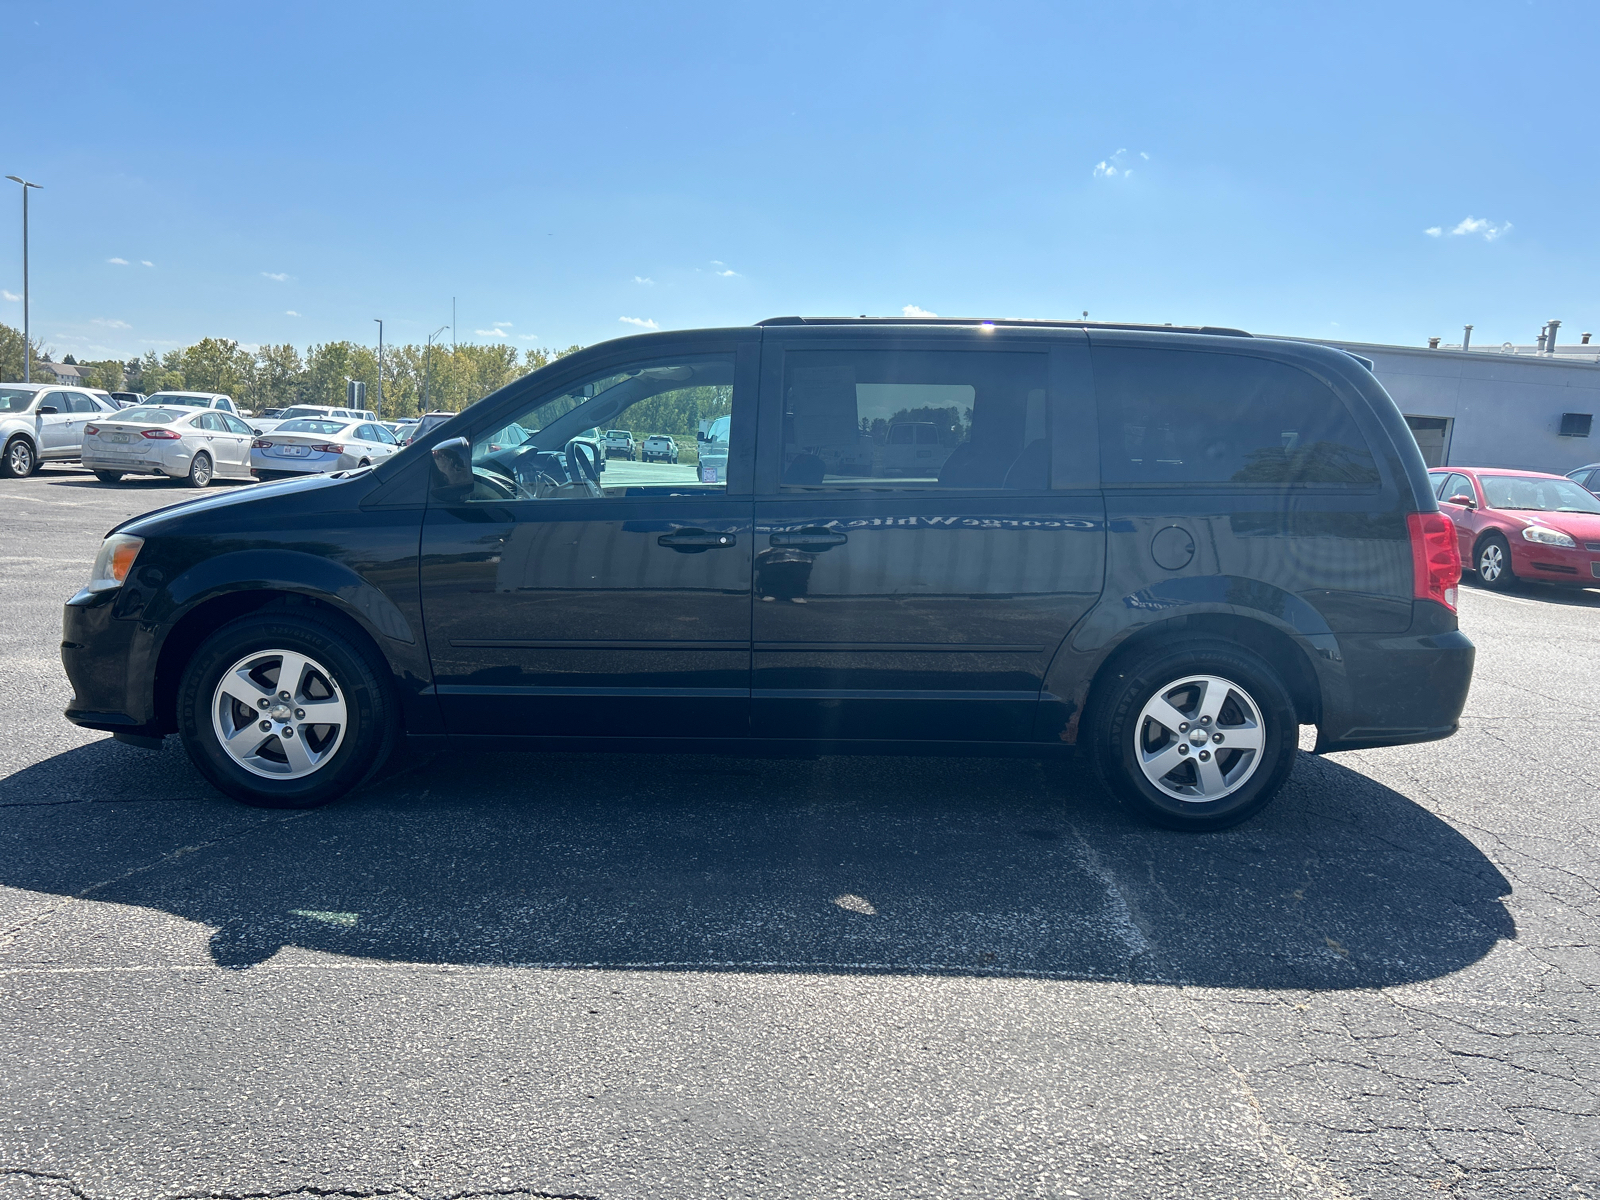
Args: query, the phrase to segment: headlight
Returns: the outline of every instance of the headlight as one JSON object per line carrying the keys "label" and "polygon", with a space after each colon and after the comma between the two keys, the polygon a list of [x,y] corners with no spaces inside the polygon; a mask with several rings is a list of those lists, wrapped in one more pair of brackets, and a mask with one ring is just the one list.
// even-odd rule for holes
{"label": "headlight", "polygon": [[144,542],[143,538],[122,534],[113,534],[105,539],[96,558],[87,590],[91,592],[101,592],[118,588],[124,584]]}
{"label": "headlight", "polygon": [[1531,525],[1522,529],[1522,537],[1527,541],[1539,544],[1570,548],[1575,548],[1576,543],[1572,537],[1567,534],[1558,531],[1535,525]]}

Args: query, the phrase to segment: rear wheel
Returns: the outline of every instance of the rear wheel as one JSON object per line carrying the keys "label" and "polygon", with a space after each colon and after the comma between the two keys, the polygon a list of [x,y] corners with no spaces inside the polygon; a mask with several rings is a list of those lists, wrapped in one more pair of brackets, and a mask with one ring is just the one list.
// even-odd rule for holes
{"label": "rear wheel", "polygon": [[1270,801],[1288,777],[1298,751],[1298,724],[1292,700],[1277,674],[1265,661],[1229,643],[1208,641],[1158,645],[1126,662],[1101,684],[1090,723],[1090,746],[1101,781],[1127,806],[1154,823],[1171,828],[1200,831],[1226,828],[1250,817]]}
{"label": "rear wheel", "polygon": [[26,437],[16,436],[6,445],[3,456],[0,456],[0,475],[11,478],[23,478],[32,474],[37,468],[37,458],[32,444]]}
{"label": "rear wheel", "polygon": [[180,685],[178,717],[182,739],[193,763],[216,787],[244,803],[260,807],[307,808],[330,802],[362,783],[382,765],[396,743],[395,707],[389,680],[379,665],[341,630],[299,613],[265,610],[225,625],[199,648],[187,666]]}
{"label": "rear wheel", "polygon": [[124,472],[96,470],[94,473],[96,477],[100,482],[112,484],[120,482],[124,476]]}
{"label": "rear wheel", "polygon": [[204,452],[199,452],[194,455],[186,479],[188,486],[195,488],[205,488],[209,486],[214,476],[214,467],[210,456]]}
{"label": "rear wheel", "polygon": [[1503,536],[1497,533],[1491,533],[1480,542],[1475,555],[1475,566],[1481,583],[1491,589],[1503,591],[1513,589],[1517,579],[1512,568],[1510,548]]}

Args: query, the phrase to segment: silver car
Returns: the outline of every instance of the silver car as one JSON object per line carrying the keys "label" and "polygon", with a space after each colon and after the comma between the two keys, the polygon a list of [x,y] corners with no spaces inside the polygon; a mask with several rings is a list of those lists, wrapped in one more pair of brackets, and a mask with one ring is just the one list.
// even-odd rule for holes
{"label": "silver car", "polygon": [[79,458],[86,425],[97,415],[115,410],[115,405],[97,398],[86,390],[31,383],[27,384],[0,384],[0,477],[21,478],[33,474],[42,462],[75,460]]}
{"label": "silver car", "polygon": [[398,445],[393,434],[377,422],[332,418],[298,418],[285,421],[255,439],[251,453],[252,466],[259,478],[266,479],[345,470],[372,465],[396,452]]}
{"label": "silver car", "polygon": [[250,456],[253,431],[241,419],[226,411],[145,404],[90,423],[84,432],[82,463],[104,482],[119,482],[126,474],[157,474],[181,480],[196,488],[208,487],[214,478],[252,479]]}

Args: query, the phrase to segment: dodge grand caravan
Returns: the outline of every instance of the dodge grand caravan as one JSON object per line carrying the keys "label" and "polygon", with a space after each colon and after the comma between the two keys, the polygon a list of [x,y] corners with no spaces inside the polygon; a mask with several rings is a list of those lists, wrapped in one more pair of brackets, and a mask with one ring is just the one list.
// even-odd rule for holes
{"label": "dodge grand caravan", "polygon": [[[1223,331],[1041,322],[777,318],[749,328],[632,336],[568,356],[471,406],[380,465],[205,498],[126,521],[106,537],[88,585],[66,604],[62,658],[75,691],[68,719],[144,747],[177,733],[205,777],[244,803],[288,808],[326,803],[371,777],[400,738],[490,747],[775,749],[802,744],[836,751],[1068,753],[1147,819],[1186,829],[1222,828],[1262,808],[1292,770],[1300,725],[1316,726],[1318,752],[1429,741],[1455,732],[1475,654],[1457,624],[1458,544],[1398,409],[1362,362],[1338,350]],[[605,485],[592,428],[695,428],[704,420],[727,422],[726,469],[642,462]],[[895,430],[933,428],[939,454],[908,458]],[[532,432],[524,443],[489,447],[492,434],[514,423]]]}

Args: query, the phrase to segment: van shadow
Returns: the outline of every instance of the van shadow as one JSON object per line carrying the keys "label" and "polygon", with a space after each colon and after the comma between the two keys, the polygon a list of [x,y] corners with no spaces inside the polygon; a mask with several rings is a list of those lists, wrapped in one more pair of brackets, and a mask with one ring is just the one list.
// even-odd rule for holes
{"label": "van shadow", "polygon": [[245,969],[287,949],[408,962],[529,966],[990,974],[1238,987],[1303,989],[1377,987],[1435,978],[1467,967],[1517,931],[1502,901],[1511,885],[1467,838],[1404,796],[1336,763],[1303,755],[1285,792],[1262,816],[1235,830],[1200,836],[1154,830],[1133,821],[1069,765],[1020,760],[829,757],[808,761],[689,756],[512,754],[414,759],[345,803],[304,815],[245,810],[208,792],[172,744],[154,756],[106,740],[60,755],[0,782],[0,884],[164,912],[213,928],[208,950],[215,964]]}

